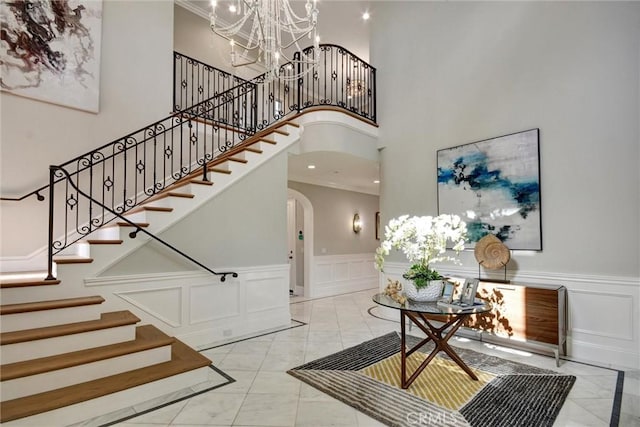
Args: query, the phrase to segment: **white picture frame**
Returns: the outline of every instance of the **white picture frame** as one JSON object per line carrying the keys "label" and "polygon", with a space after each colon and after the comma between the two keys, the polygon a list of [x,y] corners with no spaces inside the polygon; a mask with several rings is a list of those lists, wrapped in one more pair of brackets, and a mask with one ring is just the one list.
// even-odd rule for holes
{"label": "white picture frame", "polygon": [[472,279],[466,279],[461,291],[460,298],[460,305],[473,305],[475,301],[475,298],[479,282],[480,279],[474,278]]}
{"label": "white picture frame", "polygon": [[444,281],[444,284],[442,293],[441,297],[439,301],[444,302],[448,304],[452,303],[454,296],[456,288],[457,287],[455,283],[447,281]]}

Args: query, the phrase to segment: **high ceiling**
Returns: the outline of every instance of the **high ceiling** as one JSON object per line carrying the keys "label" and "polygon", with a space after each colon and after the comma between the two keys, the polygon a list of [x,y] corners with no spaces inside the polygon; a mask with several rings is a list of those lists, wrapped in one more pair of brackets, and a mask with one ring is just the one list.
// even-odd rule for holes
{"label": "high ceiling", "polygon": [[[289,156],[289,179],[297,181],[372,194],[379,194],[379,184],[373,182],[379,179],[379,170],[378,163],[349,155],[331,152],[314,152]],[[321,43],[328,43],[340,45],[347,49],[365,61],[369,61],[369,34],[368,23],[362,20],[361,16],[368,6],[368,2],[354,1],[319,0],[317,6],[319,11],[318,24],[318,32],[321,38]],[[207,19],[210,12],[210,0],[175,0],[177,4]],[[294,7],[299,7],[302,15],[305,0],[293,0]],[[308,165],[315,165],[315,169],[308,169]],[[224,4],[223,0],[219,0],[219,4]]]}

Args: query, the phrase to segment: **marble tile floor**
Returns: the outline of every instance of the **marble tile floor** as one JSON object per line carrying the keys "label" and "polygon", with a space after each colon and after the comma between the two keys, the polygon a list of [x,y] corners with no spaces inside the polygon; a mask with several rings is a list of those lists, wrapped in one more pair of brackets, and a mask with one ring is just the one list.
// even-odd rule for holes
{"label": "marble tile floor", "polygon": [[[331,426],[374,427],[382,424],[333,398],[299,381],[285,372],[289,369],[392,331],[399,331],[399,322],[375,317],[376,310],[370,298],[376,289],[332,297],[312,300],[299,297],[291,298],[291,316],[299,322],[293,321],[291,328],[233,342],[213,345],[200,351],[212,360],[218,371],[212,369],[208,380],[195,389],[185,390],[152,402],[88,421],[76,426],[115,425],[123,427],[198,426],[302,426],[316,427]],[[553,426],[612,426],[612,411],[618,378],[618,371],[565,360],[557,369],[554,358],[511,349],[463,338],[453,337],[451,344],[545,368],[575,375],[577,379]],[[625,371],[619,426],[640,426],[640,371]]]}

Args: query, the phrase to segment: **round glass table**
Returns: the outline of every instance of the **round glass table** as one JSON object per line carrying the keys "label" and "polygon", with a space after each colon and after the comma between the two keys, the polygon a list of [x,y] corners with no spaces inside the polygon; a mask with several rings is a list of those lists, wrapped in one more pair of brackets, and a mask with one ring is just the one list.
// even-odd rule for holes
{"label": "round glass table", "polygon": [[[474,380],[478,380],[477,376],[464,362],[448,343],[451,338],[463,323],[465,319],[471,315],[491,311],[491,304],[482,300],[478,300],[472,305],[462,308],[452,308],[439,306],[436,302],[419,302],[407,300],[403,305],[381,292],[373,296],[373,301],[377,304],[400,311],[401,335],[401,385],[403,389],[408,388],[439,352],[443,351]],[[429,355],[407,379],[406,359],[429,341],[434,341],[435,347]],[[407,318],[428,336],[409,350],[406,346],[406,322]],[[434,321],[441,323],[439,327]]]}

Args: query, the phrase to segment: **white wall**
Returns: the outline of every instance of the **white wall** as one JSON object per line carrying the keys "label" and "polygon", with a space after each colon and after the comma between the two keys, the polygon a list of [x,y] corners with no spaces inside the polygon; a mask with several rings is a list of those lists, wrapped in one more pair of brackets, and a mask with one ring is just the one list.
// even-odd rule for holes
{"label": "white wall", "polygon": [[[316,256],[373,253],[379,243],[375,238],[375,214],[379,209],[379,200],[378,196],[291,181],[288,182],[289,188],[296,190],[305,195],[310,201],[313,206],[314,216],[314,252]],[[363,223],[362,230],[358,235],[353,231],[352,220],[355,213],[358,213]]]}
{"label": "white wall", "polygon": [[[368,6],[360,1],[342,1],[338,3],[319,2],[318,32],[322,43],[336,44],[345,48],[367,63],[369,58],[369,23],[362,21],[360,16]],[[209,27],[209,20],[180,6],[176,5],[175,14],[175,50],[186,55],[229,72],[233,73],[233,69],[230,65],[229,46],[228,42],[222,38],[213,34]],[[236,69],[237,75],[244,78],[252,77],[265,71],[253,70],[241,67]],[[312,44],[312,40],[304,39],[299,44],[304,48]]]}
{"label": "white wall", "polygon": [[208,20],[180,6],[175,5],[174,36],[174,50],[182,54],[186,55],[203,62],[245,79],[253,77],[259,73],[246,67],[238,68],[233,68],[230,63],[230,51],[229,42],[216,35],[210,30]]}
{"label": "white wall", "polygon": [[[0,194],[4,197],[18,197],[48,183],[48,165],[64,162],[170,115],[172,104],[173,3],[161,0],[153,1],[103,1],[102,41],[100,83],[100,109],[98,115],[20,97],[4,92],[0,93],[1,116]],[[2,243],[0,255],[26,255],[46,244],[47,210],[45,204],[30,200],[26,202],[0,202]]]}
{"label": "white wall", "polygon": [[[512,274],[515,279],[562,284],[568,286],[572,356],[607,363],[638,364],[640,344],[637,325],[640,302],[640,176],[639,172],[640,62],[640,3],[631,2],[434,2],[376,3],[376,19],[372,21],[371,62],[378,64],[378,107],[382,164],[381,205],[383,223],[399,214],[437,214],[436,183],[436,150],[532,128],[540,128],[543,251],[535,253],[514,252]],[[478,268],[471,251],[463,254],[463,271],[472,275]]]}
{"label": "white wall", "polygon": [[[402,213],[436,214],[436,150],[537,127],[540,131],[543,252],[532,254],[515,253],[517,269],[640,277],[640,256],[639,126],[640,3],[545,2],[460,2],[407,3],[398,8],[396,2],[380,4],[374,25],[381,30],[372,32],[372,61],[385,65],[379,75],[380,144],[383,148],[381,199],[383,222]],[[405,44],[402,40],[422,40],[419,44]],[[474,262],[471,253],[465,261]]]}
{"label": "white wall", "polygon": [[[158,236],[191,257],[215,270],[223,266],[231,268],[264,265],[286,264],[288,260],[286,219],[287,181],[286,152],[271,159],[178,223]],[[190,271],[198,268],[188,261],[177,260],[175,255],[156,243],[150,242],[100,274],[105,277],[138,274]]]}

